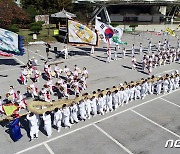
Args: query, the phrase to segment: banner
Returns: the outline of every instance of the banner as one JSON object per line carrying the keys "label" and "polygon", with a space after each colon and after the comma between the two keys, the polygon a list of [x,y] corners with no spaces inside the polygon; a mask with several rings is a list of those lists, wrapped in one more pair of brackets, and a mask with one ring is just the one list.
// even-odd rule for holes
{"label": "banner", "polygon": [[176,36],[175,32],[169,28],[168,28],[164,31],[166,32],[170,35],[172,36]]}
{"label": "banner", "polygon": [[[104,24],[106,23],[101,22],[96,19],[95,29],[97,30],[100,37],[103,42],[112,44],[116,44],[116,43],[120,44],[124,44],[125,43],[126,45],[126,42],[121,42],[121,39],[123,34],[123,30],[120,28],[115,28],[110,25]],[[109,43],[108,41],[109,39]]]}
{"label": "banner", "polygon": [[18,107],[14,105],[8,105],[10,106],[3,105],[4,110],[7,116],[11,116],[14,112],[15,111],[19,108]]}
{"label": "banner", "polygon": [[20,36],[17,34],[13,32],[0,28],[0,50],[4,51],[5,52],[10,52],[14,54],[23,55],[24,53],[23,44],[23,40],[22,36]]}
{"label": "banner", "polygon": [[54,36],[57,35],[59,35],[59,31],[60,30],[56,29],[54,31]]}
{"label": "banner", "polygon": [[89,29],[89,28],[82,24],[72,20],[68,20],[68,41],[69,43],[78,44],[86,44],[96,46],[98,42],[98,38],[97,34],[93,31]]}

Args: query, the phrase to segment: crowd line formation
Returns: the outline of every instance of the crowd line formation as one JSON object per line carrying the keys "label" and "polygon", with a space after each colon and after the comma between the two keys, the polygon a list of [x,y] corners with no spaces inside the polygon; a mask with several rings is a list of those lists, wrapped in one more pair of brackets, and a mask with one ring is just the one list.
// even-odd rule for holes
{"label": "crowd line formation", "polygon": [[[180,41],[178,38],[177,47],[172,47],[169,42],[165,38],[164,42],[159,41],[157,46],[155,47],[156,53],[153,49],[152,51],[152,44],[150,41],[148,47],[146,54],[143,57],[142,61],[141,62],[141,68],[144,72],[146,68],[147,69],[147,73],[150,74],[152,73],[152,68],[156,68],[156,67],[164,65],[173,63],[174,62],[178,62],[180,59]],[[132,69],[138,69],[138,64],[136,59],[134,55],[134,44],[132,48],[132,54],[131,52],[132,58]],[[139,54],[142,54],[144,50],[142,46],[142,43],[140,43],[139,52]]]}
{"label": "crowd line formation", "polygon": [[115,85],[112,89],[107,88],[106,90],[97,89],[99,90],[93,92],[93,95],[85,94],[84,97],[77,102],[74,101],[73,100],[69,107],[67,104],[63,104],[62,108],[57,108],[53,111],[47,111],[41,115],[37,115],[31,112],[26,116],[29,121],[30,127],[30,140],[31,142],[34,138],[38,138],[39,127],[44,127],[48,137],[52,136],[52,126],[54,126],[59,133],[62,127],[67,127],[71,128],[72,125],[77,123],[80,121],[85,120],[97,115],[103,115],[108,112],[111,112],[119,107],[124,106],[122,105],[127,104],[132,101],[138,99],[144,99],[148,95],[156,94],[157,95],[162,94],[169,93],[174,90],[179,88],[180,84],[179,79],[179,74],[177,69],[174,73],[156,77],[154,75],[149,78],[145,79],[143,78],[139,81],[135,82],[131,81],[130,83],[125,82],[120,84],[117,88]]}

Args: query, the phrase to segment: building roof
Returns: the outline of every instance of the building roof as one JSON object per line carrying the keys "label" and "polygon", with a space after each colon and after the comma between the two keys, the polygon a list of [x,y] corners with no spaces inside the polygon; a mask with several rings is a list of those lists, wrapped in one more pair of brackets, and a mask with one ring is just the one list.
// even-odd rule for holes
{"label": "building roof", "polygon": [[72,18],[76,17],[76,15],[72,13],[68,12],[67,11],[63,9],[62,11],[52,14],[51,13],[51,17],[58,18]]}
{"label": "building roof", "polygon": [[[155,4],[162,5],[175,4],[173,5],[178,4],[180,5],[180,0],[74,0],[74,3],[93,3],[95,5],[101,5],[106,4],[111,5],[115,4],[114,5],[118,4],[121,5],[140,5],[138,4],[145,5],[153,5]],[[98,2],[103,2],[103,4],[101,3]]]}

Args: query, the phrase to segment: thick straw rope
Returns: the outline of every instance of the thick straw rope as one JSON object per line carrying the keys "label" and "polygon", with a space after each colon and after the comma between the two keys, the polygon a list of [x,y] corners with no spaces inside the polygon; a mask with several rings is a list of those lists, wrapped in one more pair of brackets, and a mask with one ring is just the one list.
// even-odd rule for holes
{"label": "thick straw rope", "polygon": [[[52,111],[56,108],[62,108],[62,105],[65,104],[68,106],[69,106],[73,103],[72,102],[78,103],[79,101],[84,99],[85,97],[92,98],[92,96],[95,96],[97,98],[100,93],[102,93],[104,95],[109,91],[114,92],[116,90],[120,90],[121,87],[123,87],[125,89],[128,85],[130,86],[140,84],[144,83],[142,82],[146,80],[148,81],[146,82],[154,82],[158,81],[158,80],[163,78],[163,79],[167,77],[165,74],[163,77],[156,77],[152,79],[142,79],[138,81],[132,83],[132,82],[125,85],[125,84],[121,86],[118,86],[116,88],[112,88],[108,90],[103,90],[105,91],[101,92],[94,94],[85,95],[78,97],[74,99],[68,99],[62,100],[55,102],[50,103],[48,102],[39,101],[35,101],[28,103],[28,110],[36,114],[42,114],[47,111]],[[173,77],[175,78],[175,74]],[[168,79],[170,77],[169,75]],[[178,75],[179,77],[179,74]]]}

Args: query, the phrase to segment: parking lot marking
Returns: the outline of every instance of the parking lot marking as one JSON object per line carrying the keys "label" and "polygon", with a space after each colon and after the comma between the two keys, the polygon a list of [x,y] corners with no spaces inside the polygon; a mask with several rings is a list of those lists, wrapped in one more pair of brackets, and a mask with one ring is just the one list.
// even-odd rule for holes
{"label": "parking lot marking", "polygon": [[51,154],[55,154],[52,150],[47,143],[44,143],[44,145],[49,152]]}
{"label": "parking lot marking", "polygon": [[47,58],[31,50],[27,48],[24,48],[27,50],[35,54],[44,59],[48,59]]}
{"label": "parking lot marking", "polygon": [[172,131],[164,127],[150,119],[139,113],[132,109],[131,110],[131,111],[143,118],[152,123],[161,128],[170,133],[179,138],[180,138],[180,136]]}
{"label": "parking lot marking", "polygon": [[167,95],[171,94],[180,90],[180,89],[177,89],[175,90],[170,93],[165,94],[161,96],[154,98],[145,102],[134,106],[122,111],[116,113],[111,115],[104,118],[91,123],[76,129],[68,132],[64,134],[58,136],[48,140],[35,145],[20,151],[15,154],[20,154],[32,149],[33,149],[44,144],[45,143],[47,143],[63,137],[75,132],[88,127],[99,122],[109,119],[120,114],[130,110],[146,104],[150,102],[158,99]]}
{"label": "parking lot marking", "polygon": [[132,154],[133,154],[133,153],[119,142],[106,132],[101,128],[95,124],[92,125],[94,126],[106,136],[119,146],[127,152],[127,153]]}
{"label": "parking lot marking", "polygon": [[13,58],[22,64],[24,65],[26,64],[14,56],[13,57]]}
{"label": "parking lot marking", "polygon": [[80,130],[88,127],[92,125],[92,123],[91,123],[87,125],[86,125],[71,131],[56,137],[48,140],[35,145],[20,151],[14,154],[20,154],[30,150],[38,147],[44,144],[55,140],[61,138],[70,134],[76,132]]}
{"label": "parking lot marking", "polygon": [[180,108],[180,105],[178,105],[170,101],[163,98],[159,98],[162,99],[164,101],[169,103]]}

